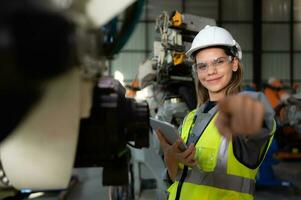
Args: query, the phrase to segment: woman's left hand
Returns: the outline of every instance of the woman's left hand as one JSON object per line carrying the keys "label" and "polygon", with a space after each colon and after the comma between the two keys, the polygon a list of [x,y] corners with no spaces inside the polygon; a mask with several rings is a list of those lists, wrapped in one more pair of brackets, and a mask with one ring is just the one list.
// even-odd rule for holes
{"label": "woman's left hand", "polygon": [[263,105],[260,101],[253,99],[247,95],[236,95],[227,97],[219,102],[219,112],[218,116],[216,120],[216,125],[220,133],[226,137],[230,137],[232,135],[253,135],[259,132],[263,125],[264,111]]}

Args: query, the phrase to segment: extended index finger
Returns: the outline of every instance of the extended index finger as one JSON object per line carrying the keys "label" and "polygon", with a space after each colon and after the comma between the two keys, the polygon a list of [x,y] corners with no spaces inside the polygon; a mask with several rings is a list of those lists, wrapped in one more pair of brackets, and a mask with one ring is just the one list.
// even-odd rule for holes
{"label": "extended index finger", "polygon": [[248,98],[243,95],[237,95],[235,96],[230,96],[223,99],[219,101],[218,105],[219,111],[224,113],[227,114],[232,114],[240,105],[244,98]]}

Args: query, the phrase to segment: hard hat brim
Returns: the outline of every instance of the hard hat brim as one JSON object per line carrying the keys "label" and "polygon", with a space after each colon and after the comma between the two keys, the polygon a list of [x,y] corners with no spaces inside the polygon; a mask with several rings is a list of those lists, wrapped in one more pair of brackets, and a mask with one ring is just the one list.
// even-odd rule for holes
{"label": "hard hat brim", "polygon": [[[190,49],[185,53],[187,57],[189,57],[193,58],[193,54],[198,51],[202,49],[208,48],[211,47],[219,46],[232,47],[232,46],[224,44],[218,43],[214,44],[212,44],[208,45],[200,46],[193,48]],[[236,56],[240,61],[242,58],[240,46],[236,46],[238,49],[238,53],[237,55],[233,55]]]}

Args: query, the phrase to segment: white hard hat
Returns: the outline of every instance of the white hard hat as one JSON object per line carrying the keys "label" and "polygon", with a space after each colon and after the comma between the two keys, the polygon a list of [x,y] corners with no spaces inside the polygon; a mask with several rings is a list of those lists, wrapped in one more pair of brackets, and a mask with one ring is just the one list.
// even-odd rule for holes
{"label": "white hard hat", "polygon": [[232,49],[231,51],[235,57],[236,56],[240,61],[242,58],[242,53],[240,45],[235,41],[230,33],[226,30],[220,27],[207,25],[207,26],[200,31],[195,37],[192,43],[191,47],[186,53],[187,57],[189,57],[195,52],[200,49],[212,46],[223,46],[234,47],[235,50]]}

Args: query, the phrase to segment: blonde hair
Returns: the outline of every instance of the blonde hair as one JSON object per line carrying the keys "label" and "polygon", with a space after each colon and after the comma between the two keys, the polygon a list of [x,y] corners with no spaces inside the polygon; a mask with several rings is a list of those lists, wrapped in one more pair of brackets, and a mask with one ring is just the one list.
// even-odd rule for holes
{"label": "blonde hair", "polygon": [[[228,96],[236,94],[240,92],[241,90],[241,84],[243,77],[243,68],[242,63],[241,63],[238,58],[238,69],[235,71],[233,71],[231,80],[226,89],[226,96]],[[197,76],[197,72],[195,72],[194,75],[194,79],[196,92],[197,98],[197,105],[198,107],[209,100],[209,95],[208,91],[200,82]]]}

